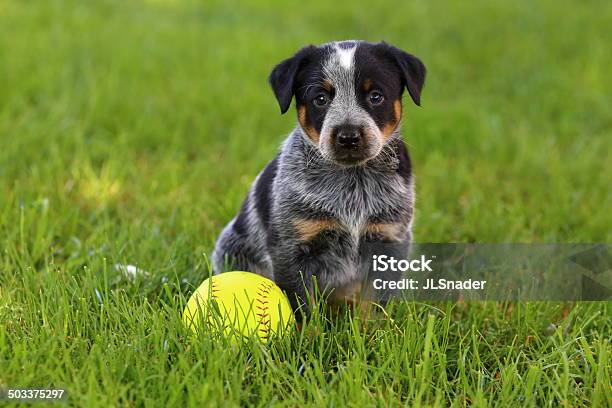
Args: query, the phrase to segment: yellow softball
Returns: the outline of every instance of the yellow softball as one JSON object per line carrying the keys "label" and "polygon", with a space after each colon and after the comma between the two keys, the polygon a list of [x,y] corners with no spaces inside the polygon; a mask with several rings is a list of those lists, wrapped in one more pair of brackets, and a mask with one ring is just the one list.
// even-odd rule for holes
{"label": "yellow softball", "polygon": [[257,336],[265,342],[273,336],[285,333],[294,327],[294,319],[291,307],[286,296],[278,286],[271,280],[250,272],[235,271],[213,276],[202,283],[189,299],[183,314],[183,323],[195,333],[203,322],[211,330],[223,331],[227,336],[234,338]]}

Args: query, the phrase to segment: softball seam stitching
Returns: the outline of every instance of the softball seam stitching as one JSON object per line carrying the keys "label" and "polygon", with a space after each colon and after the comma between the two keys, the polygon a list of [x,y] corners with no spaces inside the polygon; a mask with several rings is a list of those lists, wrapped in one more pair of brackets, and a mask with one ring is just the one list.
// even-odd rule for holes
{"label": "softball seam stitching", "polygon": [[269,338],[271,330],[271,318],[268,311],[269,306],[268,305],[269,301],[268,296],[272,288],[272,285],[266,282],[259,284],[257,290],[258,295],[256,299],[257,304],[254,306],[257,310],[256,315],[260,318],[258,330],[263,340],[267,340]]}
{"label": "softball seam stitching", "polygon": [[220,289],[216,287],[214,280],[211,279],[211,287],[210,285],[211,291],[211,296],[213,299],[216,298],[216,292],[217,294],[220,290]]}

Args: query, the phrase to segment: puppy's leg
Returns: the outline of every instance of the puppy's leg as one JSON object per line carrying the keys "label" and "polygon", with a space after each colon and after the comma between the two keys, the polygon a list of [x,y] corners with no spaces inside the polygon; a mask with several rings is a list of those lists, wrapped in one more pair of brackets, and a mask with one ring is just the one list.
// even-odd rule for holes
{"label": "puppy's leg", "polygon": [[273,257],[273,269],[275,272],[275,280],[278,285],[287,295],[298,323],[302,322],[304,317],[310,315],[310,305],[313,300],[313,281],[315,267],[311,264],[294,248],[281,247],[278,252],[283,251],[287,254],[293,254],[290,257],[282,256]]}
{"label": "puppy's leg", "polygon": [[325,290],[325,284],[332,283],[334,278],[342,279],[343,272],[347,270],[348,259],[353,251],[349,234],[343,230],[337,221],[330,219],[293,219],[290,228],[285,227],[280,235],[270,244],[270,251],[276,283],[287,293],[298,322],[311,313],[309,305],[313,299],[313,280],[315,278],[320,290]]}
{"label": "puppy's leg", "polygon": [[372,258],[384,255],[388,258],[405,259],[409,257],[412,235],[410,228],[410,223],[403,220],[398,221],[378,222],[372,222],[368,223],[360,241],[360,254],[362,274],[366,278],[361,293],[362,299],[374,302],[383,306],[400,293],[400,292],[392,290],[375,290],[373,284],[374,280],[379,278],[386,281],[397,281],[404,277],[404,273],[398,270],[373,271]]}

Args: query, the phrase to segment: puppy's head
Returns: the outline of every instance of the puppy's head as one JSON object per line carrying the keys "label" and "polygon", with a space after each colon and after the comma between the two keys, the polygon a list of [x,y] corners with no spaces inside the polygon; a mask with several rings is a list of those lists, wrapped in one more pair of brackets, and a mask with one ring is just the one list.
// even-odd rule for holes
{"label": "puppy's head", "polygon": [[271,73],[269,80],[276,96],[282,113],[286,113],[295,95],[299,123],[308,139],[320,150],[323,156],[341,165],[356,165],[364,163],[378,155],[384,146],[396,131],[400,122],[402,110],[401,97],[406,88],[415,104],[420,105],[420,95],[424,83],[426,70],[422,62],[414,56],[385,43],[370,43],[358,41],[331,42],[320,46],[309,46],[300,50],[292,57],[278,64]]}

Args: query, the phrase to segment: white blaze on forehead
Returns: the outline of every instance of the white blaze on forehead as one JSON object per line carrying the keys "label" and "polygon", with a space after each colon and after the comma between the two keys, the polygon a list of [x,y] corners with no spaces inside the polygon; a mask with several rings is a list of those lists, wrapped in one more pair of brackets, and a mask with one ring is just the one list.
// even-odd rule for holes
{"label": "white blaze on forehead", "polygon": [[[356,43],[352,42],[344,42],[342,43],[335,43],[335,49],[337,54],[338,60],[341,66],[346,69],[350,69],[353,66],[354,56],[356,48]],[[340,44],[343,44],[344,47],[341,47]]]}
{"label": "white blaze on forehead", "polygon": [[366,120],[364,116],[367,115],[359,105],[355,89],[355,66],[354,62],[355,54],[358,45],[358,41],[343,41],[329,44],[329,49],[328,58],[323,67],[323,73],[325,77],[332,85],[335,93],[331,103],[326,113],[323,128],[327,125],[334,127],[343,123],[351,123],[355,124]]}

